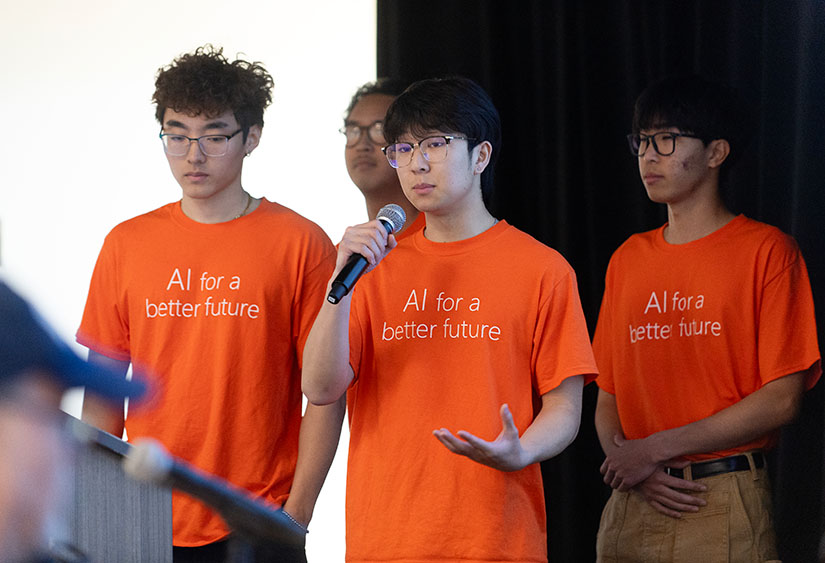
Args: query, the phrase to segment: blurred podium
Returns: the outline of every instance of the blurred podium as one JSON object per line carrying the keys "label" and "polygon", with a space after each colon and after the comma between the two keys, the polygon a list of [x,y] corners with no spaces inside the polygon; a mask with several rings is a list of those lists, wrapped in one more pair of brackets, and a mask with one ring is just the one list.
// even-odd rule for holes
{"label": "blurred podium", "polygon": [[71,430],[82,444],[78,450],[74,478],[74,500],[65,510],[66,529],[61,533],[67,537],[53,542],[53,549],[67,561],[98,563],[117,563],[172,562],[172,502],[170,489],[132,479],[125,474],[121,464],[132,445],[72,417],[68,417]]}

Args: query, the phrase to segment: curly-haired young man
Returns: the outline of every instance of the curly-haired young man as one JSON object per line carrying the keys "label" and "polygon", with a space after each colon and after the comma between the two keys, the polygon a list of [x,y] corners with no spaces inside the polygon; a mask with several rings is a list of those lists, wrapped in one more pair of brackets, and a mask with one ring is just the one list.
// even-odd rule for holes
{"label": "curly-haired young man", "polygon": [[[170,168],[183,193],[180,200],[122,223],[107,236],[97,262],[77,340],[90,349],[91,360],[118,366],[124,374],[130,365],[154,383],[155,396],[144,408],[130,410],[125,426],[129,439],[147,436],[160,440],[173,454],[279,505],[305,527],[335,450],[344,410],[341,403],[328,408],[309,407],[302,419],[300,372],[302,349],[335,262],[335,250],[320,227],[277,203],[253,197],[241,184],[243,161],[255,150],[261,138],[264,111],[271,101],[272,78],[259,63],[226,59],[220,49],[207,46],[180,57],[158,72],[154,97],[161,139]],[[175,561],[223,561],[230,532],[216,514],[194,499],[176,494],[173,500]],[[122,412],[105,422],[100,410],[87,400],[83,415],[121,436],[124,426]],[[302,550],[293,557],[303,560]]]}

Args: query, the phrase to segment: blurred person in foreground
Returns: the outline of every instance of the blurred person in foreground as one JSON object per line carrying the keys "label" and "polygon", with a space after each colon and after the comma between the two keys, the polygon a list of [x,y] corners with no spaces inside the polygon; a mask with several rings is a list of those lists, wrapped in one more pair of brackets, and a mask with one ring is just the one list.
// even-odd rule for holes
{"label": "blurred person in foreground", "polygon": [[138,398],[144,393],[144,385],[84,361],[72,352],[66,344],[59,340],[34,309],[0,280],[0,453],[0,561],[7,563],[49,561],[49,541],[53,532],[60,532],[61,507],[70,500],[74,458],[74,440],[66,431],[66,415],[59,409],[63,394],[68,388],[85,386],[87,391],[112,404],[122,402],[125,397]]}

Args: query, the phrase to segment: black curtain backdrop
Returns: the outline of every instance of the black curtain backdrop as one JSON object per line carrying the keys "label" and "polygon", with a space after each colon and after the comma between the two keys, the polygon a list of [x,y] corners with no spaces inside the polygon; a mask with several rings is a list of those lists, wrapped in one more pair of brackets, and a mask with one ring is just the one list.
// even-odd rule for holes
{"label": "black curtain backdrop", "polygon": [[[487,89],[502,113],[503,143],[497,168],[493,213],[560,251],[576,269],[583,305],[592,334],[603,290],[603,278],[610,255],[630,234],[660,226],[666,219],[665,208],[648,201],[638,175],[637,162],[625,146],[635,98],[649,82],[669,72],[692,71],[737,87],[753,107],[755,134],[748,151],[732,171],[725,193],[732,210],[777,226],[797,238],[809,267],[823,349],[825,298],[825,109],[825,0],[578,1],[574,0],[405,2],[378,0],[378,75],[414,79],[455,74],[472,77]],[[815,561],[823,523],[823,384],[806,394],[800,418],[783,432],[781,443],[771,456],[778,538],[784,562]],[[603,459],[593,425],[596,385],[586,388],[582,425],[578,439],[560,456],[543,464],[547,500],[550,561],[592,562],[599,516],[609,492],[597,471]]]}

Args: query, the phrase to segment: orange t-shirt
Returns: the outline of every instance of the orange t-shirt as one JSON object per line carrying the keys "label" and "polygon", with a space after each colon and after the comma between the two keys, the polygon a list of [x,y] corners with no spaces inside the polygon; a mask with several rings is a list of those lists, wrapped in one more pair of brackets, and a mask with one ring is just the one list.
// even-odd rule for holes
{"label": "orange t-shirt", "polygon": [[[129,439],[148,436],[158,439],[174,455],[280,505],[289,494],[296,462],[302,403],[300,384],[300,354],[334,266],[335,254],[330,240],[318,226],[279,204],[264,201],[249,215],[222,224],[200,224],[184,216],[177,202],[117,225],[106,238],[94,271],[83,319],[76,338],[81,344],[110,357],[132,362],[134,370],[151,381],[153,393],[148,401],[130,409],[125,425]],[[173,498],[174,543],[180,546],[196,546],[217,541],[229,533],[223,522],[202,503],[176,492]]]}
{"label": "orange t-shirt", "polygon": [[419,212],[414,221],[401,233],[396,236],[396,240],[400,241],[411,236],[417,232],[421,230],[426,226],[425,213]]}
{"label": "orange t-shirt", "polygon": [[[740,215],[712,234],[681,246],[666,243],[662,228],[630,237],[614,254],[607,271],[605,292],[593,344],[600,371],[597,383],[603,390],[615,395],[622,428],[627,438],[634,439],[703,419],[739,401],[772,380],[816,366],[806,383],[809,389],[821,374],[811,291],[805,264],[794,240],[777,229]],[[688,456],[692,460],[709,459],[770,446],[774,436],[766,436],[734,448]]]}
{"label": "orange t-shirt", "polygon": [[558,253],[502,221],[477,237],[453,243],[432,243],[419,231],[402,241],[376,269],[366,274],[354,288],[350,328],[351,361],[356,377],[351,398],[351,435],[347,485],[347,561],[383,561],[546,561],[546,518],[540,469],[537,463],[515,472],[501,472],[449,452],[432,434],[433,429],[467,430],[490,441],[501,432],[500,405],[508,402],[520,433],[532,423],[540,395],[556,388],[565,378],[596,371],[573,270]]}

